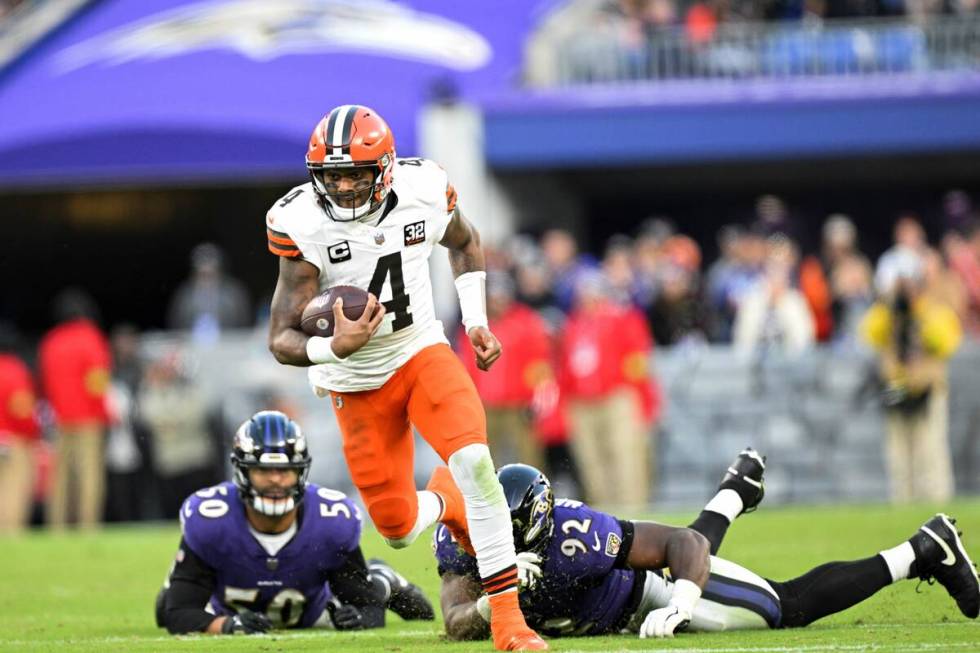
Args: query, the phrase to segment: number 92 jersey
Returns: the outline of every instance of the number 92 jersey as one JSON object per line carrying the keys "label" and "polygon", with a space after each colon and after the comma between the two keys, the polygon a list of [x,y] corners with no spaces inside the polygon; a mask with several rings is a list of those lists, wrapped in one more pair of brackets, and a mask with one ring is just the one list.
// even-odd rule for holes
{"label": "number 92 jersey", "polygon": [[441,323],[435,319],[428,261],[433,248],[442,238],[455,209],[456,194],[443,169],[430,160],[414,159],[396,159],[391,191],[379,222],[373,225],[357,221],[340,222],[330,219],[320,206],[310,183],[297,186],[272,206],[266,218],[269,250],[278,256],[307,261],[318,268],[320,292],[337,285],[350,285],[372,292],[385,305],[386,315],[378,331],[365,346],[339,364],[314,365],[309,371],[311,386],[341,392],[363,391],[381,387],[402,365],[423,348],[446,341]]}
{"label": "number 92 jersey", "polygon": [[[362,524],[358,509],[343,493],[311,484],[307,485],[296,535],[274,556],[270,556],[251,533],[244,508],[234,484],[226,482],[197,492],[184,501],[180,515],[184,543],[214,574],[214,590],[210,600],[211,608],[219,615],[233,614],[240,607],[263,612],[279,627],[311,627],[322,614],[332,595],[328,583],[329,574],[342,567],[351,553],[358,550]],[[178,552],[179,563],[184,552]]]}
{"label": "number 92 jersey", "polygon": [[[532,590],[520,590],[520,602],[522,611],[531,627],[549,636],[569,636],[594,635],[615,632],[625,627],[639,598],[644,583],[638,582],[636,573],[625,566],[624,532],[620,522],[613,516],[593,509],[583,503],[566,499],[558,499],[554,508],[554,530],[542,555],[542,577]],[[439,525],[434,534],[433,547],[441,577],[446,572],[479,580],[476,560],[463,551],[451,538],[444,525]]]}

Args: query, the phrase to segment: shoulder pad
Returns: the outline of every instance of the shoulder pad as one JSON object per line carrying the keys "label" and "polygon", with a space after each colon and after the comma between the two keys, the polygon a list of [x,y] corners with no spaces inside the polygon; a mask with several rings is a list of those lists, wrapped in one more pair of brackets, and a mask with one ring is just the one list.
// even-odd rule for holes
{"label": "shoulder pad", "polygon": [[416,196],[426,202],[441,206],[446,201],[447,190],[450,186],[447,172],[438,164],[432,160],[420,158],[398,158],[396,162],[394,174],[395,182],[399,185],[409,187]]}
{"label": "shoulder pad", "polygon": [[238,503],[237,490],[231,483],[224,483],[200,490],[189,496],[184,502],[180,511],[180,520],[183,535],[193,550],[206,559],[206,551],[216,547],[226,539],[223,535],[224,531],[234,523],[230,515],[232,508]]}
{"label": "shoulder pad", "polygon": [[294,238],[299,238],[312,235],[320,228],[325,217],[318,207],[311,183],[306,183],[292,189],[272,205],[266,214],[266,227],[271,232]]}
{"label": "shoulder pad", "polygon": [[317,529],[327,534],[330,540],[336,543],[341,549],[349,551],[358,546],[362,527],[362,518],[361,511],[353,501],[342,492],[313,484],[308,484],[305,499],[309,513],[304,519],[313,519]]}

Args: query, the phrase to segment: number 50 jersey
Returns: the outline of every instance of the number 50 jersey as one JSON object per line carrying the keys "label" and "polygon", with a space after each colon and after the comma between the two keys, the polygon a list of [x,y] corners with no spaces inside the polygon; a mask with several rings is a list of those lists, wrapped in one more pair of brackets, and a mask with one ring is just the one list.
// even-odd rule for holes
{"label": "number 50 jersey", "polygon": [[391,192],[379,221],[374,225],[356,221],[340,222],[330,219],[319,205],[311,183],[297,186],[272,206],[266,218],[269,250],[278,256],[307,261],[319,269],[320,292],[337,285],[350,285],[370,291],[384,304],[387,313],[380,328],[365,346],[339,364],[315,365],[309,369],[310,383],[320,395],[324,389],[340,392],[364,391],[379,388],[418,351],[434,344],[447,342],[440,322],[435,319],[428,261],[434,245],[441,240],[455,209],[456,194],[443,169],[429,160],[412,158],[396,159]]}

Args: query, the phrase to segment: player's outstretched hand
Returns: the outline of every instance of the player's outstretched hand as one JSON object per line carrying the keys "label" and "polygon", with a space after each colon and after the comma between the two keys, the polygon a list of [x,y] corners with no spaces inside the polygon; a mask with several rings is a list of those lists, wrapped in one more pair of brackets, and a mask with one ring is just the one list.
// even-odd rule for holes
{"label": "player's outstretched hand", "polygon": [[240,609],[237,614],[227,617],[222,625],[221,630],[222,634],[255,634],[264,633],[272,628],[272,624],[270,620],[264,613],[251,611],[247,609]]}
{"label": "player's outstretched hand", "polygon": [[669,606],[651,611],[647,616],[641,626],[639,632],[640,638],[655,638],[673,637],[675,633],[681,631],[690,623],[691,615],[684,610],[675,606]]}
{"label": "player's outstretched hand", "polygon": [[333,305],[334,329],[332,348],[337,357],[344,359],[357,351],[366,344],[379,327],[386,312],[384,306],[380,304],[374,295],[369,293],[367,302],[361,316],[356,320],[350,320],[343,314],[343,298],[338,298]]}
{"label": "player's outstretched hand", "polygon": [[476,355],[476,362],[477,366],[480,370],[487,371],[491,366],[500,356],[502,352],[502,346],[495,336],[485,327],[474,327],[468,331],[468,336]]}
{"label": "player's outstretched hand", "polygon": [[327,604],[331,619],[334,625],[337,630],[356,630],[364,628],[364,621],[362,613],[354,605],[348,604],[344,604],[339,602],[331,602]]}
{"label": "player's outstretched hand", "polygon": [[530,590],[534,588],[538,580],[542,577],[541,562],[541,558],[537,554],[530,552],[517,553],[517,564],[519,584],[519,588]]}

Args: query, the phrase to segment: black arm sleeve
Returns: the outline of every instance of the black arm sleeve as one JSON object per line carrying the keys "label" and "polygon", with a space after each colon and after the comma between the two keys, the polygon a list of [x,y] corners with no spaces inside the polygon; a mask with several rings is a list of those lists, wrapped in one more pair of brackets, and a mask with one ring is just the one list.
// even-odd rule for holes
{"label": "black arm sleeve", "polygon": [[622,542],[614,563],[614,568],[627,569],[629,566],[627,562],[634,538],[635,530],[634,525],[631,521],[625,520],[618,521],[622,531]]}
{"label": "black arm sleeve", "polygon": [[183,634],[193,632],[203,632],[216,617],[204,609],[214,590],[216,582],[216,571],[207,566],[188,546],[182,538],[179,549],[184,553],[175,564],[170,576],[170,584],[164,599],[163,624],[171,634]]}
{"label": "black arm sleeve", "polygon": [[385,589],[370,579],[363,555],[359,547],[349,554],[343,566],[328,573],[327,578],[331,590],[341,603],[353,605],[359,609],[364,620],[364,628],[384,627],[385,620]]}

